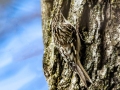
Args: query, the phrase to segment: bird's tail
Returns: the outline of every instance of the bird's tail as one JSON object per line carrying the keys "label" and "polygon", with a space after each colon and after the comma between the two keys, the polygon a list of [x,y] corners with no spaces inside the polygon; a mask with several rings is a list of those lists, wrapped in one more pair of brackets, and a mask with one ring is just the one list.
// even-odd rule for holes
{"label": "bird's tail", "polygon": [[77,71],[79,76],[80,77],[82,81],[86,88],[87,86],[87,85],[86,81],[90,81],[88,82],[92,83],[92,81],[87,73],[83,67],[80,62],[79,62],[76,68]]}

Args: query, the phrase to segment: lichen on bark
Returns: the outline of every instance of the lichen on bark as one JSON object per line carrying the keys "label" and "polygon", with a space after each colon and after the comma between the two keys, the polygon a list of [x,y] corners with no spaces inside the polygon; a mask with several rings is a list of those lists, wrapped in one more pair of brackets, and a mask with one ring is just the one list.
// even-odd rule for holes
{"label": "lichen on bark", "polygon": [[55,8],[61,7],[62,8],[62,12],[66,19],[69,21],[79,30],[81,38],[81,42],[82,46],[81,55],[80,59],[83,66],[90,76],[93,82],[93,84],[88,84],[88,90],[120,90],[120,1],[118,0],[42,0],[42,24],[43,32],[44,50],[43,67],[45,76],[48,83],[49,87],[50,90],[86,90],[80,79],[77,74],[70,69],[68,65],[62,58],[60,54],[56,48],[53,40],[50,26],[50,22],[53,14],[55,14]]}

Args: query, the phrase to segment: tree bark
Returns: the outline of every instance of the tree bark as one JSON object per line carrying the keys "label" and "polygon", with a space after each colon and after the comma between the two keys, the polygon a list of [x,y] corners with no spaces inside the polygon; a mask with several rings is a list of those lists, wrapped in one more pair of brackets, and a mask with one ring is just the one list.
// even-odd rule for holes
{"label": "tree bark", "polygon": [[86,90],[80,79],[76,73],[71,70],[71,68],[69,68],[68,63],[64,62],[60,54],[56,48],[52,37],[52,32],[50,27],[51,19],[55,13],[56,8],[57,8],[61,7],[62,12],[65,18],[75,26],[79,30],[81,38],[81,42],[82,48],[80,58],[82,64],[85,69],[89,75],[93,82],[92,84],[88,83],[88,90],[120,90],[120,1],[118,0],[42,0],[41,4],[42,6],[42,24],[43,32],[44,48],[43,67],[46,78],[49,85],[49,90]]}

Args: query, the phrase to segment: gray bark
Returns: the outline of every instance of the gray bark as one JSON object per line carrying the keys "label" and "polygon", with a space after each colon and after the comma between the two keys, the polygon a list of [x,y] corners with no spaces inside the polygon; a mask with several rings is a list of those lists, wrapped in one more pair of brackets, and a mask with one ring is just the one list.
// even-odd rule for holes
{"label": "gray bark", "polygon": [[59,8],[60,5],[62,8],[62,12],[66,19],[70,22],[76,27],[78,28],[81,36],[81,42],[82,48],[81,53],[81,57],[80,59],[83,66],[88,73],[91,78],[93,82],[93,84],[88,83],[88,90],[120,90],[120,1],[118,0],[81,0],[83,1],[77,0],[42,0],[41,4],[42,6],[42,24],[43,32],[44,48],[43,67],[47,82],[48,82],[50,90],[86,90],[80,79],[76,73],[71,70],[68,65],[62,58],[55,46],[52,37],[50,25],[50,21],[52,17],[52,16],[55,12],[55,8]]}

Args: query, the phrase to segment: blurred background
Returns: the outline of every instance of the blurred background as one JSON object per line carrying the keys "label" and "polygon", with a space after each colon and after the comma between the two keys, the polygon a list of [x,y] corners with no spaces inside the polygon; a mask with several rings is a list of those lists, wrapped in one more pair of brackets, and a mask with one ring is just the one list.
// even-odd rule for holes
{"label": "blurred background", "polygon": [[0,90],[48,90],[48,88],[44,75],[42,65],[43,49],[42,32],[41,21],[40,4],[40,0],[0,0]]}

